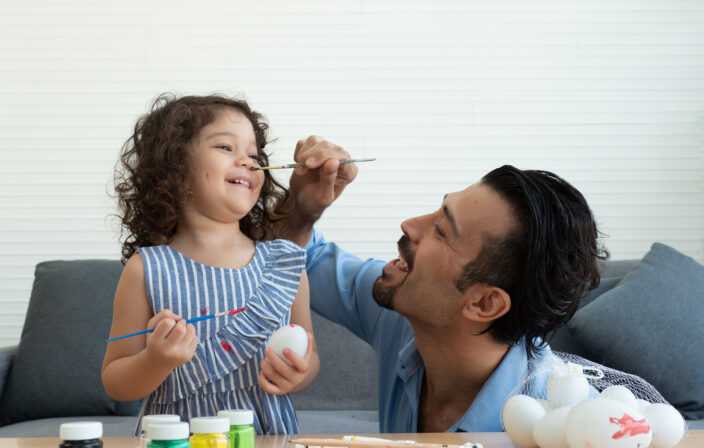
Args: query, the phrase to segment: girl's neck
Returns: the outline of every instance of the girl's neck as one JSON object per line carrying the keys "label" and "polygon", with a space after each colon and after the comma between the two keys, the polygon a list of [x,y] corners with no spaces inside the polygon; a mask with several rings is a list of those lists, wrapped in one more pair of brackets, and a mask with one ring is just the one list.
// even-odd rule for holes
{"label": "girl's neck", "polygon": [[205,226],[192,226],[187,222],[179,221],[179,226],[169,245],[177,251],[198,262],[206,265],[230,268],[240,268],[248,265],[254,255],[255,247],[254,242],[240,231],[238,222],[226,224],[215,223]]}

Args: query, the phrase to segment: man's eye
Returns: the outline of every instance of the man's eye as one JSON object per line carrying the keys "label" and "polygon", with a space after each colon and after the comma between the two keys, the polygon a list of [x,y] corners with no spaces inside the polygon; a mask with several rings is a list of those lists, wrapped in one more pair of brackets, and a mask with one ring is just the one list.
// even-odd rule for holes
{"label": "man's eye", "polygon": [[216,147],[224,150],[230,152],[232,151],[231,147],[228,145],[217,145]]}
{"label": "man's eye", "polygon": [[444,239],[446,236],[444,232],[437,223],[436,225],[435,223],[434,227],[436,235],[437,235],[441,238]]}

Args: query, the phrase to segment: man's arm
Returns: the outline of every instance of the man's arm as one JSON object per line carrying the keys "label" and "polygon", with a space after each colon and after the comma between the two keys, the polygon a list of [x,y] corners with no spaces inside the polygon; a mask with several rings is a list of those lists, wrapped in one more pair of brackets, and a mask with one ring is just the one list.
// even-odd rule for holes
{"label": "man's arm", "polygon": [[373,346],[376,340],[374,336],[379,324],[379,320],[385,313],[392,313],[380,307],[372,298],[373,284],[380,275],[385,263],[380,260],[368,259],[364,260],[342,249],[335,243],[327,242],[319,231],[315,230],[306,247],[306,268],[310,285],[310,300],[311,308],[322,316],[345,327]]}
{"label": "man's arm", "polygon": [[363,260],[339,248],[336,244],[325,241],[321,234],[313,230],[314,225],[329,205],[337,199],[347,185],[355,179],[358,169],[354,163],[339,165],[339,160],[350,158],[350,154],[340,147],[318,137],[312,136],[298,142],[294,157],[297,163],[305,163],[305,167],[295,169],[291,176],[288,197],[275,208],[276,222],[269,228],[269,237],[288,239],[306,248],[306,268],[310,285],[310,307],[323,316],[344,326],[371,344],[373,339],[372,335],[382,309],[372,299],[372,289],[374,282],[380,274],[384,263],[378,260]]}
{"label": "man's arm", "polygon": [[356,165],[352,163],[340,165],[338,161],[350,158],[350,154],[342,148],[316,136],[311,136],[306,139],[298,141],[294,155],[294,160],[299,163],[305,163],[305,167],[295,169],[290,177],[289,194],[281,203],[275,205],[274,214],[276,221],[270,226],[269,233],[270,238],[282,238],[290,240],[301,246],[305,246],[312,234],[313,226],[322,215],[325,209],[333,203],[348,184],[354,180],[358,171]]}

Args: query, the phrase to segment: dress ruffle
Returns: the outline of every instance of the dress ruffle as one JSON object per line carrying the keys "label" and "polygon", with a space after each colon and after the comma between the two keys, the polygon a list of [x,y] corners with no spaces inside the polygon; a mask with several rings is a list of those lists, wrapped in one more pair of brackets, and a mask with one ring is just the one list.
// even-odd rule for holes
{"label": "dress ruffle", "polygon": [[[289,324],[291,307],[297,294],[299,282],[305,265],[305,251],[293,243],[282,240],[275,240],[266,245],[258,244],[255,257],[260,257],[258,282],[248,298],[237,297],[235,303],[238,308],[244,307],[245,311],[232,316],[219,318],[221,323],[217,331],[213,329],[209,335],[199,334],[201,339],[191,361],[173,370],[171,377],[169,391],[164,390],[153,395],[152,400],[157,403],[166,403],[189,397],[207,385],[230,375],[227,381],[229,391],[252,386],[252,371],[259,371],[259,361],[263,356],[264,347],[272,333],[282,326]],[[232,373],[249,362],[246,376]]]}

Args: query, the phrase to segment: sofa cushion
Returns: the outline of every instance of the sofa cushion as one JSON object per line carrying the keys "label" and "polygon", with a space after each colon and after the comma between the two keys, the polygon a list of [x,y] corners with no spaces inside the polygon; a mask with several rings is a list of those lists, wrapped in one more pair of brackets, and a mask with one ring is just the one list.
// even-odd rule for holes
{"label": "sofa cushion", "polygon": [[[552,349],[558,351],[573,354],[593,361],[597,357],[564,326],[556,331],[549,340],[549,344]],[[622,277],[606,277],[601,279],[600,283],[595,289],[591,291],[581,300],[579,305],[580,309],[593,301],[602,294],[616,286]]]}
{"label": "sofa cushion", "polygon": [[130,436],[134,436],[138,421],[138,416],[112,416],[68,417],[62,417],[46,418],[21,422],[0,427],[0,438],[41,437],[51,437],[55,438],[59,437],[59,429],[62,424],[71,422],[92,421],[98,421],[102,423],[103,427],[103,437]]}
{"label": "sofa cushion", "polygon": [[704,383],[700,376],[704,369],[704,351],[701,346],[704,334],[704,267],[692,259],[661,243],[655,243],[639,265],[616,285],[577,312],[567,326],[577,340],[595,354],[597,362],[641,377],[649,382],[686,417],[692,419],[704,417]]}
{"label": "sofa cushion", "polygon": [[102,387],[101,366],[111,325],[114,292],[122,269],[120,261],[100,260],[78,260],[74,261],[47,261],[37,265],[30,301],[19,345],[6,382],[0,403],[0,425],[40,418],[68,416],[117,415],[137,415],[140,402],[121,403],[109,398]]}
{"label": "sofa cushion", "polygon": [[320,371],[314,382],[306,390],[290,395],[296,411],[303,410],[372,410],[376,413],[378,402],[378,377],[375,353],[371,346],[345,328],[322,317],[311,310],[313,329],[317,343],[320,362]]}

